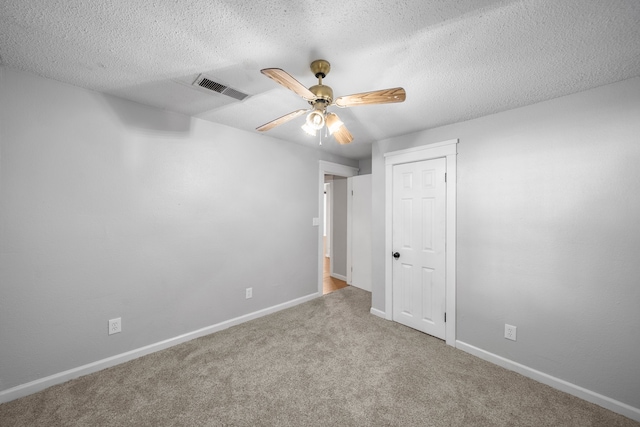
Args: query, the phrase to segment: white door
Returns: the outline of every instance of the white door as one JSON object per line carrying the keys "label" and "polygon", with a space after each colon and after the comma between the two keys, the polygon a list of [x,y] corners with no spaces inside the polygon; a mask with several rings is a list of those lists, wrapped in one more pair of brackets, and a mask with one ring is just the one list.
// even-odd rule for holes
{"label": "white door", "polygon": [[350,227],[351,273],[351,285],[365,290],[371,292],[372,288],[372,270],[371,257],[372,235],[371,225],[372,201],[372,187],[371,174],[348,178],[352,192]]}
{"label": "white door", "polygon": [[445,339],[445,227],[446,223],[445,208],[445,182],[446,162],[444,158],[396,165],[393,166],[392,240],[394,253],[388,255],[394,257],[392,273],[393,281],[393,320],[439,338]]}

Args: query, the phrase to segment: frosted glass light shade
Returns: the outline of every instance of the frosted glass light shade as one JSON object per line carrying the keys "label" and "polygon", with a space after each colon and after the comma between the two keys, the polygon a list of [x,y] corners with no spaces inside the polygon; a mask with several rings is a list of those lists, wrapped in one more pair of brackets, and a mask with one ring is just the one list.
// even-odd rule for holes
{"label": "frosted glass light shade", "polygon": [[318,111],[313,111],[307,116],[306,121],[306,125],[313,129],[318,130],[322,128],[324,126],[325,122],[324,114],[322,112]]}
{"label": "frosted glass light shade", "polygon": [[336,131],[342,126],[343,126],[343,122],[339,119],[337,115],[333,113],[328,113],[326,119],[326,124],[331,135]]}
{"label": "frosted glass light shade", "polygon": [[308,134],[314,136],[316,136],[316,131],[313,127],[309,126],[307,122],[306,122],[300,127]]}

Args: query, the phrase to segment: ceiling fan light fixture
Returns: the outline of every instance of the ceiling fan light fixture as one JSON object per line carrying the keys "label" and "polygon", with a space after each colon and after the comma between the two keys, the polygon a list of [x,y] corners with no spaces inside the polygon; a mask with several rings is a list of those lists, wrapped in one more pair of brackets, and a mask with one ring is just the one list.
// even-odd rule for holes
{"label": "ceiling fan light fixture", "polygon": [[325,119],[324,114],[320,111],[315,110],[310,113],[309,114],[306,119],[306,125],[315,130],[319,130],[323,127],[325,123]]}
{"label": "ceiling fan light fixture", "polygon": [[312,128],[314,127],[309,126],[307,122],[305,122],[301,127],[306,133],[312,136],[316,136],[316,129]]}
{"label": "ceiling fan light fixture", "polygon": [[344,124],[338,117],[335,113],[328,113],[326,117],[326,124],[331,135],[342,127]]}

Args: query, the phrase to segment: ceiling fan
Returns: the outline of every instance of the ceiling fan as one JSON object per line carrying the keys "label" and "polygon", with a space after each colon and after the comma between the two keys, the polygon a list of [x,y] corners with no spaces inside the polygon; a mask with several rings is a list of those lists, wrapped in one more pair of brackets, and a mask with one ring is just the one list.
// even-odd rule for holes
{"label": "ceiling fan", "polygon": [[299,95],[311,105],[311,109],[300,109],[287,114],[256,128],[259,131],[267,131],[302,115],[308,113],[306,120],[302,127],[305,132],[315,136],[317,131],[321,130],[326,125],[330,134],[334,136],[337,142],[341,144],[347,144],[353,141],[353,137],[344,124],[335,113],[327,111],[327,108],[334,105],[341,108],[363,105],[394,103],[403,102],[406,98],[406,91],[400,87],[342,96],[333,100],[333,91],[330,86],[323,85],[322,80],[330,72],[330,62],[321,59],[313,61],[310,65],[310,69],[318,80],[318,84],[308,88],[304,86],[284,70],[277,68],[262,69],[261,72],[281,85]]}

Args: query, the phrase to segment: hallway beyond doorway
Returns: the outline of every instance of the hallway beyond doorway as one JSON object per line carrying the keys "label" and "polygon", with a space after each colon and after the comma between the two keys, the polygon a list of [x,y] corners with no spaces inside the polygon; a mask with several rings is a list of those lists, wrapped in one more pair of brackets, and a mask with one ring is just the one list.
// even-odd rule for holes
{"label": "hallway beyond doorway", "polygon": [[[336,290],[344,288],[348,286],[346,282],[337,278],[331,277],[330,272],[330,258],[325,256],[323,264],[323,295],[327,294]],[[326,246],[325,248],[322,253],[326,253]],[[326,244],[326,237],[325,239],[325,246]]]}

